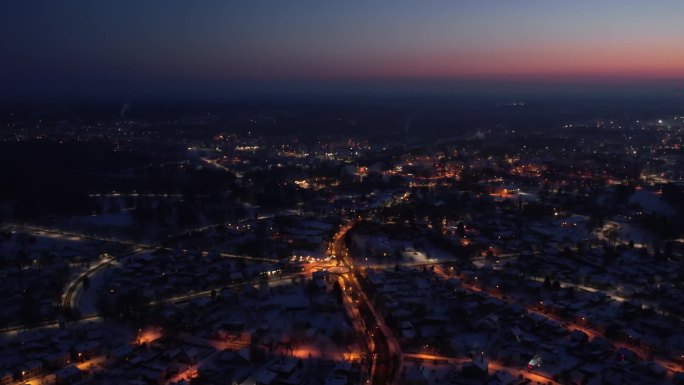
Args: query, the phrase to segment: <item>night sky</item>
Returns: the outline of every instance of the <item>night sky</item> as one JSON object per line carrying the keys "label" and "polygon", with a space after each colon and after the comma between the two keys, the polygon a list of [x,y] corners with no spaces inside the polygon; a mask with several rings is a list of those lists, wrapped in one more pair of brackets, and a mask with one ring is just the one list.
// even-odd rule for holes
{"label": "night sky", "polygon": [[259,0],[239,1],[218,0],[180,1],[7,0],[0,5],[1,98],[94,96],[147,97],[175,95],[214,96],[243,93],[336,90],[384,91],[503,87],[529,89],[582,85],[613,87],[667,88],[684,77],[684,3],[680,0],[586,0],[564,1],[540,0],[488,0],[408,1],[404,0],[346,1]]}

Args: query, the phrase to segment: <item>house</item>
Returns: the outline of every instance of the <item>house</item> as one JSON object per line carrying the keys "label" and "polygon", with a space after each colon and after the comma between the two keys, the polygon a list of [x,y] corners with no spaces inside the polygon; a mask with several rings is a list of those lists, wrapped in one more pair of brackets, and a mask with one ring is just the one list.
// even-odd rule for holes
{"label": "house", "polygon": [[23,367],[22,372],[22,378],[26,378],[33,377],[39,375],[42,371],[43,367],[43,363],[39,361],[30,361]]}
{"label": "house", "polygon": [[54,367],[62,367],[70,362],[71,356],[68,351],[62,351],[46,355],[43,360],[47,366]]}
{"label": "house", "polygon": [[584,332],[580,330],[573,330],[570,335],[570,339],[574,342],[580,344],[586,344],[588,341],[588,335]]}
{"label": "house", "polygon": [[405,385],[428,385],[429,383],[428,379],[424,373],[424,367],[420,366],[413,366],[408,369],[404,382]]}
{"label": "house", "polygon": [[296,371],[284,378],[281,377],[278,382],[279,384],[286,385],[302,385],[306,383],[305,380],[303,373],[298,371]]}
{"label": "house", "polygon": [[254,384],[257,385],[268,385],[275,384],[278,376],[278,374],[269,370],[263,370],[256,374]]}
{"label": "house", "polygon": [[684,385],[684,372],[679,372],[674,374],[673,379],[674,383],[678,385]]}
{"label": "house", "polygon": [[164,378],[167,372],[166,370],[161,370],[157,368],[144,367],[136,369],[137,372],[144,381],[149,384],[160,384],[164,383]]}
{"label": "house", "polygon": [[98,353],[100,345],[97,341],[91,341],[89,342],[83,343],[75,346],[75,349],[79,357],[85,357],[87,358]]}
{"label": "house", "polygon": [[191,364],[196,362],[199,356],[199,352],[196,348],[192,347],[192,348],[185,349],[179,354],[178,358],[180,362],[188,364]]}
{"label": "house", "polygon": [[479,330],[487,330],[492,331],[497,330],[498,326],[498,318],[495,314],[491,314],[479,320],[475,325]]}
{"label": "house", "polygon": [[541,344],[539,349],[538,354],[542,359],[546,363],[552,363],[556,364],[560,362],[561,358],[561,355],[559,350],[551,346]]}
{"label": "house", "polygon": [[288,375],[292,373],[297,366],[300,360],[294,357],[289,357],[280,362],[276,363],[270,366],[269,370],[282,375]]}
{"label": "house", "polygon": [[111,352],[111,356],[115,359],[119,360],[122,359],[127,359],[132,355],[133,351],[132,347],[127,345],[125,345],[115,349]]}
{"label": "house", "polygon": [[93,331],[88,331],[86,334],[86,338],[89,340],[94,340],[101,339],[104,337],[104,333],[100,330],[91,330]]}
{"label": "house", "polygon": [[629,342],[638,346],[640,343],[642,338],[642,334],[635,330],[630,328],[628,328],[623,331],[626,339]]}
{"label": "house", "polygon": [[633,351],[622,347],[617,350],[615,354],[618,361],[636,362],[639,358],[639,356]]}
{"label": "house", "polygon": [[0,385],[8,385],[14,382],[14,380],[12,374],[9,372],[2,372],[4,373],[0,373]]}
{"label": "house", "polygon": [[333,377],[329,377],[325,379],[324,385],[345,385],[349,382],[347,378],[342,376],[337,375]]}
{"label": "house", "polygon": [[81,379],[81,371],[74,364],[65,368],[59,370],[55,373],[56,383],[59,385],[71,384]]}
{"label": "house", "polygon": [[347,361],[343,361],[341,362],[336,363],[333,372],[337,375],[342,375],[346,376],[352,372],[352,364]]}
{"label": "house", "polygon": [[603,378],[603,384],[608,385],[620,385],[625,383],[625,377],[623,373],[619,371],[613,370],[607,370],[603,375],[602,380]]}
{"label": "house", "polygon": [[661,365],[655,362],[649,361],[642,361],[637,366],[638,371],[642,373],[650,378],[661,378],[665,377],[667,373],[667,369]]}
{"label": "house", "polygon": [[488,374],[488,369],[489,365],[487,360],[483,357],[478,358],[473,358],[472,361],[464,364],[462,370],[463,375],[468,377],[475,378],[485,378]]}

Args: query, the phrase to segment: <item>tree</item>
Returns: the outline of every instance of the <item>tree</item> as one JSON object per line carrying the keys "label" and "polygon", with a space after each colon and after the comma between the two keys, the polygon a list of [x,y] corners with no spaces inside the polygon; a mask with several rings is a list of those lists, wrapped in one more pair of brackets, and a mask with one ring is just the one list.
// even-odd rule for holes
{"label": "tree", "polygon": [[462,222],[458,222],[456,226],[456,232],[459,237],[464,238],[466,234],[465,231],[465,224]]}
{"label": "tree", "polygon": [[572,253],[569,247],[567,246],[566,246],[563,251],[563,258],[568,259],[572,256]]}
{"label": "tree", "polygon": [[27,325],[31,326],[37,324],[40,319],[40,312],[37,301],[32,300],[31,296],[27,292],[24,297],[19,310],[19,316],[21,321],[23,325]]}
{"label": "tree", "polygon": [[666,258],[670,258],[672,257],[673,249],[673,242],[670,240],[669,240],[665,242],[664,247],[664,257]]}
{"label": "tree", "polygon": [[569,299],[574,299],[575,297],[575,290],[572,286],[568,288],[567,295]]}
{"label": "tree", "polygon": [[333,290],[334,296],[340,305],[343,301],[342,293],[342,290],[340,285],[338,281],[335,281],[333,286]]}
{"label": "tree", "polygon": [[309,297],[309,302],[311,303],[313,302],[313,298],[317,290],[317,288],[314,280],[308,280],[308,281],[304,289],[305,294]]}

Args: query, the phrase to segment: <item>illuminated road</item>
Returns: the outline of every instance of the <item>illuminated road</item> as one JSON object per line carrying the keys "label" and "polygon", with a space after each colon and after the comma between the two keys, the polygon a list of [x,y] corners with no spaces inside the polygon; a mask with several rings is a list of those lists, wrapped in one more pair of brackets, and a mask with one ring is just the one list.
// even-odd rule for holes
{"label": "illuminated road", "polygon": [[[508,373],[511,377],[517,378],[520,375],[527,379],[544,384],[559,385],[551,378],[537,373],[529,372],[520,368],[508,367],[490,359],[487,359],[489,373],[500,371]],[[462,364],[472,362],[474,359],[467,357],[454,357],[417,353],[416,354],[404,353],[404,359],[415,360],[429,362],[433,362],[437,364]]]}
{"label": "illuminated road", "polygon": [[[223,286],[218,286],[214,288],[194,293],[181,295],[164,299],[150,301],[146,306],[153,306],[162,303],[180,303],[190,301],[196,299],[210,296],[213,289],[218,293],[223,289],[237,288],[242,285],[256,282],[254,281],[246,281],[246,282]],[[59,327],[58,321],[48,321],[32,327],[17,326],[1,329],[0,333],[8,336],[12,336],[22,332],[31,330],[55,328]],[[311,264],[311,267],[307,268],[301,272],[283,275],[272,278],[267,281],[268,285],[278,283],[302,276],[310,276],[315,269],[320,269],[320,266]],[[95,321],[99,321],[103,319],[100,315],[94,314],[79,317],[72,322]]]}
{"label": "illuminated road", "polygon": [[328,251],[331,256],[335,256],[343,265],[349,269],[349,273],[342,275],[346,288],[358,294],[359,300],[354,305],[360,309],[366,309],[373,317],[369,317],[357,312],[365,328],[365,335],[371,337],[367,345],[374,349],[370,351],[371,357],[371,383],[381,385],[394,383],[399,371],[397,366],[399,362],[395,358],[401,358],[401,350],[398,342],[391,331],[387,328],[382,318],[364,292],[355,275],[348,251],[344,242],[346,234],[356,223],[350,222],[340,228],[334,236]]}
{"label": "illuminated road", "polygon": [[[82,282],[86,277],[90,278],[93,274],[117,261],[132,255],[145,251],[151,251],[160,249],[171,252],[179,251],[170,247],[162,247],[158,245],[145,244],[107,238],[74,233],[30,226],[25,226],[13,224],[9,224],[7,227],[18,230],[33,232],[52,234],[64,237],[69,237],[75,240],[91,240],[117,244],[135,248],[131,252],[99,261],[96,265],[76,276],[66,285],[66,289],[62,299],[62,307],[78,311],[74,303],[74,299],[77,295],[77,291],[82,288]],[[249,256],[218,252],[217,254],[224,258],[239,259],[260,262],[272,263],[277,261],[272,259],[251,257]],[[213,228],[218,225],[212,225],[187,231],[175,236],[170,239],[175,239]],[[203,256],[207,256],[211,252],[205,251],[198,252]],[[180,252],[186,253],[193,252],[192,250],[184,249]]]}
{"label": "illuminated road", "polygon": [[[516,304],[526,309],[529,313],[533,313],[538,315],[558,322],[570,331],[578,330],[583,332],[592,338],[599,337],[607,339],[604,334],[589,327],[565,320],[552,314],[544,313],[533,307],[518,303],[510,299],[482,289],[476,286],[465,283],[461,280],[461,286],[470,291],[483,293],[496,298],[509,304]],[[681,371],[684,367],[673,361],[656,358],[650,359],[671,372]],[[617,348],[625,348],[633,351],[643,358],[647,358],[650,354],[641,347],[625,343],[613,342],[613,346]],[[454,277],[444,270],[442,266],[436,266],[435,273],[446,279]]]}
{"label": "illuminated road", "polygon": [[[219,293],[221,290],[226,289],[238,288],[251,282],[244,282],[221,286],[210,289],[194,293],[181,295],[165,299],[151,301],[148,305],[156,305],[162,303],[180,303],[190,301],[196,299],[210,296],[212,292]],[[310,276],[311,272],[310,270],[305,270],[301,272],[283,275],[268,280],[266,284],[270,285],[284,281],[290,281],[294,278],[302,276]]]}
{"label": "illuminated road", "polygon": [[[86,277],[90,278],[96,273],[122,259],[145,251],[162,250],[173,252],[193,253],[197,252],[204,256],[209,256],[210,251],[197,251],[185,249],[180,250],[169,247],[137,243],[109,238],[93,236],[37,227],[14,224],[6,224],[3,228],[29,232],[50,234],[57,237],[68,237],[75,241],[92,240],[132,247],[133,251],[118,256],[100,260],[96,265],[77,275],[66,284],[64,293],[62,297],[61,304],[64,309],[71,309],[71,314],[75,316],[75,320],[93,320],[99,318],[97,314],[81,314],[75,300],[79,295],[79,291],[83,289],[83,281]],[[0,333],[8,335],[14,334],[29,330],[44,328],[52,328],[60,326],[56,320],[40,322],[33,326],[17,325],[0,329]],[[223,258],[238,259],[259,262],[273,263],[277,260],[265,258],[258,258],[221,252],[216,253]],[[192,235],[221,225],[212,225],[185,231],[170,238],[167,242],[174,239]],[[269,218],[277,214],[259,216],[258,220]],[[253,219],[246,219],[236,222],[240,223],[250,221]],[[192,296],[202,296],[195,294],[188,294]]]}
{"label": "illuminated road", "polygon": [[[561,287],[565,288],[570,287],[594,293],[596,292],[605,294],[607,297],[618,302],[624,302],[629,300],[624,297],[616,295],[606,291],[597,289],[584,285],[569,282],[561,281],[559,283]],[[543,282],[546,280],[540,277],[527,277],[528,279],[533,280],[539,282]]]}
{"label": "illuminated road", "polygon": [[98,264],[76,276],[67,284],[67,288],[63,297],[62,304],[63,308],[68,309],[77,310],[74,301],[78,289],[83,287],[83,282],[86,277],[89,278],[98,271],[110,265],[115,261],[131,256],[143,251],[143,249],[135,249],[133,251],[114,258],[108,258],[101,260]]}

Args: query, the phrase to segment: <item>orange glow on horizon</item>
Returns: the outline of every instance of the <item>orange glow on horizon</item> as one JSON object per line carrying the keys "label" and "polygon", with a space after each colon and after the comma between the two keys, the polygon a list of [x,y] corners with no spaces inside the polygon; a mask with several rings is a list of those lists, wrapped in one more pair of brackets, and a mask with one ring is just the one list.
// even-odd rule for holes
{"label": "orange glow on horizon", "polygon": [[[528,43],[506,48],[456,49],[447,50],[429,47],[419,52],[391,52],[370,57],[319,58],[315,61],[289,63],[272,72],[272,80],[304,79],[330,81],[415,80],[470,80],[560,82],[575,82],[648,81],[684,78],[684,50],[675,49],[683,42],[672,39],[674,41],[648,42],[620,42],[613,45],[584,43],[568,44],[534,44]],[[246,78],[263,79],[263,72],[253,73],[248,69],[242,75]]]}

